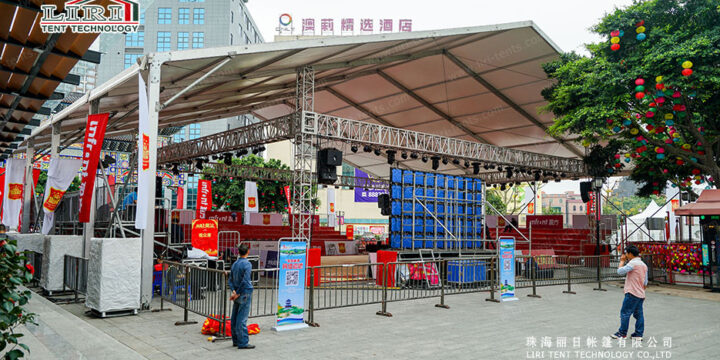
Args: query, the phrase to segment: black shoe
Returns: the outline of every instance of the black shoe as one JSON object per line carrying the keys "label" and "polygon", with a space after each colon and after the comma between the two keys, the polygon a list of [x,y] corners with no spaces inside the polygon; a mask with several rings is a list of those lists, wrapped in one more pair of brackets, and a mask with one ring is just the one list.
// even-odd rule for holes
{"label": "black shoe", "polygon": [[238,349],[254,349],[255,347],[255,345],[248,345],[244,347],[238,347]]}

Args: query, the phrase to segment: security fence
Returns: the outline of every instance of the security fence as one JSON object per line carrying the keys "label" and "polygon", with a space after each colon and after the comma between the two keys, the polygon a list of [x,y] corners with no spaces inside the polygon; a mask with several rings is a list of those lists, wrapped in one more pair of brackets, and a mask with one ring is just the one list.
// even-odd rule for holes
{"label": "security fence", "polygon": [[64,259],[63,286],[63,290],[71,290],[74,294],[74,300],[71,302],[80,302],[79,294],[87,295],[88,258],[70,256],[65,254]]}
{"label": "security fence", "polygon": [[[446,296],[480,292],[488,292],[488,301],[497,301],[498,277],[496,257],[485,255],[456,258],[398,262],[316,266],[307,268],[306,285],[306,307],[308,323],[313,324],[315,311],[363,305],[380,304],[381,308],[377,315],[393,316],[388,312],[388,303],[433,298],[439,298],[437,306],[446,308]],[[163,261],[160,279],[161,305],[166,301],[184,309],[184,321],[175,323],[179,325],[189,323],[188,316],[190,312],[218,321],[223,329],[231,313],[233,303],[228,300],[231,293],[228,287],[229,271],[190,264]],[[515,288],[533,288],[531,296],[539,297],[537,287],[557,285],[568,286],[564,293],[573,294],[572,284],[597,283],[596,289],[602,290],[602,282],[624,279],[616,273],[620,258],[612,255],[596,256],[517,256],[515,264],[516,275]],[[250,314],[250,318],[276,315],[278,306],[278,269],[261,269],[253,268],[251,276],[254,286]],[[656,269],[649,265],[649,278],[661,278],[662,274]],[[652,263],[652,255],[643,255],[648,263]]]}

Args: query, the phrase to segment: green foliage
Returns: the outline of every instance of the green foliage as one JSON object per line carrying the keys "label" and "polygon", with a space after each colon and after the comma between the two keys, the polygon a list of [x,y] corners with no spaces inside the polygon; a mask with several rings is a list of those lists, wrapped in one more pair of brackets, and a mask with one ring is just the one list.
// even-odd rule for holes
{"label": "green foliage", "polygon": [[[718,0],[653,0],[639,1],[624,9],[617,9],[591,28],[593,32],[605,37],[607,41],[586,45],[591,57],[584,57],[574,53],[562,54],[559,60],[544,65],[544,70],[555,83],[541,92],[549,104],[543,109],[552,112],[557,117],[550,131],[555,134],[572,133],[582,135],[584,145],[599,144],[604,147],[611,139],[615,139],[616,153],[604,163],[605,176],[613,175],[632,162],[635,166],[630,177],[641,184],[638,195],[659,194],[669,182],[687,189],[694,183],[720,185],[720,170],[718,155],[720,151],[720,55],[720,10]],[[617,30],[623,31],[617,51],[611,50],[610,34]],[[681,72],[685,61],[693,62],[691,76],[684,76]],[[647,38],[642,41],[635,39],[642,20]],[[636,79],[642,79],[644,83],[637,85]]]}
{"label": "green foliage", "polygon": [[[38,178],[38,182],[35,188],[35,194],[44,194],[45,188],[47,181],[47,171],[41,171]],[[76,176],[73,180],[66,192],[78,191],[80,187],[81,181],[80,177]]]}
{"label": "green foliage", "polygon": [[[203,179],[209,180],[213,181],[212,189],[213,197],[213,210],[223,209],[224,210],[233,210],[244,211],[244,195],[245,179],[239,178],[214,178],[208,175],[203,175]],[[287,203],[285,196],[283,192],[283,187],[290,184],[282,183],[278,181],[262,180],[257,181],[259,208],[260,212],[281,212],[285,210]],[[248,155],[242,158],[233,158],[232,163],[238,165],[266,168],[283,169],[287,170],[290,168],[275,158],[265,162],[263,158],[255,155]]]}
{"label": "green foliage", "polygon": [[634,196],[626,197],[610,196],[607,201],[603,201],[603,214],[614,215],[625,215],[632,216],[641,212],[649,205],[650,201],[655,201],[656,204],[660,205],[664,204],[666,200],[665,197],[659,196],[654,196],[644,197]]}
{"label": "green foliage", "polygon": [[[490,204],[498,211],[502,214],[505,214],[507,210],[507,205],[503,201],[502,197],[496,192],[500,191],[498,190],[487,188],[486,194],[487,202]],[[486,205],[485,213],[495,215],[495,212]]]}
{"label": "green foliage", "polygon": [[562,214],[562,212],[559,208],[555,207],[544,207],[542,210],[542,215],[558,215]]}
{"label": "green foliage", "polygon": [[34,323],[35,314],[26,312],[23,307],[29,300],[32,293],[28,290],[20,291],[18,287],[31,281],[35,270],[21,265],[26,258],[17,251],[17,245],[15,240],[7,240],[4,235],[0,235],[0,280],[0,352],[7,351],[4,357],[8,359],[22,358],[29,349],[26,345],[19,342],[19,338],[24,335],[15,332],[16,328],[27,323]]}

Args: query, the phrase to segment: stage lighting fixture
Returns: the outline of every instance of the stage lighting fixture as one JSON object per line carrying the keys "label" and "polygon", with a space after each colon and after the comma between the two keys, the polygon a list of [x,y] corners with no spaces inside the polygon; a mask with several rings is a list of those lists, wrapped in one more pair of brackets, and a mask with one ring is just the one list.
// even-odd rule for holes
{"label": "stage lighting fixture", "polygon": [[495,169],[496,166],[492,164],[488,167],[491,169]]}
{"label": "stage lighting fixture", "polygon": [[172,169],[172,171],[173,175],[177,176],[181,173],[180,172],[177,165],[175,165]]}
{"label": "stage lighting fixture", "polygon": [[230,166],[228,165],[232,165],[232,155],[228,153],[229,154],[225,154],[223,161],[224,164]]}
{"label": "stage lighting fixture", "polygon": [[502,166],[498,166],[497,169],[499,171],[503,171],[503,170]]}
{"label": "stage lighting fixture", "polygon": [[252,154],[257,155],[259,151],[259,149],[257,148],[252,148]]}
{"label": "stage lighting fixture", "polygon": [[547,178],[545,179],[544,179],[541,181],[545,184],[547,184],[549,182]]}
{"label": "stage lighting fixture", "polygon": [[376,156],[380,156],[381,155],[381,151],[380,149],[376,149],[375,148],[374,153]]}
{"label": "stage lighting fixture", "polygon": [[357,145],[353,145],[351,146],[351,150],[353,153],[357,153],[358,151],[358,147]]}
{"label": "stage lighting fixture", "polygon": [[566,178],[567,176],[567,174],[565,173],[561,173],[561,175],[559,175],[563,178]]}
{"label": "stage lighting fixture", "polygon": [[557,177],[555,177],[554,180],[556,182],[561,182],[561,178]]}
{"label": "stage lighting fixture", "polygon": [[500,190],[502,191],[506,190],[506,183],[505,185],[504,183],[500,185]]}
{"label": "stage lighting fixture", "polygon": [[488,164],[484,164],[486,165],[483,165],[483,167],[485,170],[489,170],[490,166]]}
{"label": "stage lighting fixture", "polygon": [[513,174],[513,172],[512,168],[506,168],[506,177],[509,178],[507,179],[512,178]]}
{"label": "stage lighting fixture", "polygon": [[195,167],[199,170],[203,170],[203,163],[201,159],[198,159],[195,165]]}
{"label": "stage lighting fixture", "polygon": [[366,145],[363,147],[363,151],[367,153],[371,152],[372,150],[372,148],[370,146]]}
{"label": "stage lighting fixture", "polygon": [[422,156],[421,160],[423,163],[427,163],[428,161],[428,157],[426,156]]}
{"label": "stage lighting fixture", "polygon": [[432,168],[433,170],[437,170],[439,168],[439,164],[440,158],[439,156],[433,156],[432,158],[431,156],[432,164]]}
{"label": "stage lighting fixture", "polygon": [[410,156],[411,159],[418,159],[419,157],[420,156],[416,153],[411,153]]}
{"label": "stage lighting fixture", "polygon": [[534,174],[534,179],[535,181],[539,181],[540,179],[540,173],[539,171],[535,171]]}
{"label": "stage lighting fixture", "polygon": [[260,145],[259,148],[259,152],[262,152],[266,150],[266,147],[264,145]]}
{"label": "stage lighting fixture", "polygon": [[522,183],[519,182],[515,182],[515,185],[518,186]]}
{"label": "stage lighting fixture", "polygon": [[443,158],[442,161],[443,165],[447,165],[449,161],[447,158]]}
{"label": "stage lighting fixture", "polygon": [[464,164],[465,168],[469,168],[470,167],[470,163],[469,161],[465,161]]}
{"label": "stage lighting fixture", "polygon": [[452,162],[454,165],[458,165],[460,164],[460,160],[456,159],[453,159]]}
{"label": "stage lighting fixture", "polygon": [[579,179],[579,177],[572,177],[573,182],[574,181],[578,181]]}
{"label": "stage lighting fixture", "polygon": [[474,175],[478,175],[480,170],[480,163],[476,162],[474,162],[473,164],[472,162],[473,168],[473,173]]}
{"label": "stage lighting fixture", "polygon": [[387,157],[387,161],[389,165],[392,165],[395,161],[395,156],[397,152],[396,150],[388,150],[386,151]]}
{"label": "stage lighting fixture", "polygon": [[219,156],[215,154],[214,154],[210,157],[214,160],[218,160],[219,158]]}
{"label": "stage lighting fixture", "polygon": [[401,158],[403,159],[407,159],[408,158],[408,154],[406,152],[402,152],[401,154]]}

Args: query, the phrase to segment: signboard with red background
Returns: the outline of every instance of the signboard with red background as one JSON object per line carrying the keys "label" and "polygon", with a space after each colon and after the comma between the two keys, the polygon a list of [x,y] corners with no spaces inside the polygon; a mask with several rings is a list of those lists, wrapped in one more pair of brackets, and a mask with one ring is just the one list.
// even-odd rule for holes
{"label": "signboard with red background", "polygon": [[527,227],[529,228],[531,224],[533,229],[563,229],[563,215],[528,215],[526,218]]}
{"label": "signboard with red background", "polygon": [[204,251],[211,256],[218,256],[218,224],[217,220],[199,219],[195,219],[192,223],[192,234],[191,243],[193,247]]}

